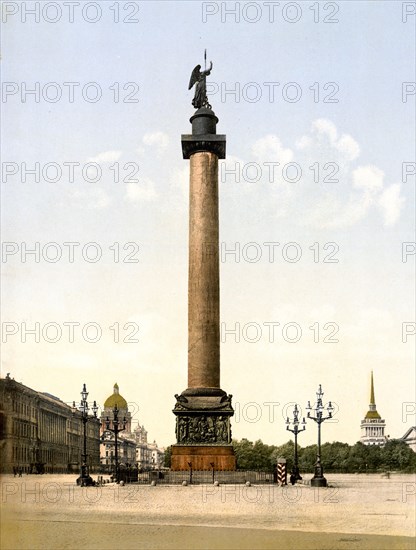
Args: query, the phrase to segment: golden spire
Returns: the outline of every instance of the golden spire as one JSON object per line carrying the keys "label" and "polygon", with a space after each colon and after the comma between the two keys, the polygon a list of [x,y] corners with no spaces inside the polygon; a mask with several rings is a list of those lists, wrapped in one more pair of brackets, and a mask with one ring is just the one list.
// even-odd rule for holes
{"label": "golden spire", "polygon": [[374,393],[373,371],[371,371],[371,382],[370,399],[369,410],[364,418],[369,419],[379,419],[381,418],[378,412],[377,412]]}
{"label": "golden spire", "polygon": [[371,371],[371,388],[370,399],[370,403],[371,405],[375,405],[374,387],[373,376],[373,371]]}

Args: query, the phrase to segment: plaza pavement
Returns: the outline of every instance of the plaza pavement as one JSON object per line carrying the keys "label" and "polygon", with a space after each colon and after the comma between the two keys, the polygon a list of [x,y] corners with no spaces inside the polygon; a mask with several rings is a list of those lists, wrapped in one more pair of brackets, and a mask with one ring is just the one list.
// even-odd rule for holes
{"label": "plaza pavement", "polygon": [[275,485],[220,485],[169,486],[127,485],[123,487],[109,483],[101,487],[82,488],[75,485],[75,476],[60,475],[26,476],[19,478],[2,475],[1,550],[45,549],[173,549],[240,549],[312,550],[341,549],[374,550],[415,548],[415,475],[392,475],[388,480],[376,474],[362,475],[335,475],[327,474],[331,487],[316,489],[303,485],[279,487]]}

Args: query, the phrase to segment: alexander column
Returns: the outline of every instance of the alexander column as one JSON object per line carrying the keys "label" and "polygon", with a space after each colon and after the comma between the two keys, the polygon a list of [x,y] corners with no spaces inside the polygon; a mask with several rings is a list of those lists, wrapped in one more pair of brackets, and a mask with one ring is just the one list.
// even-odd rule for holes
{"label": "alexander column", "polygon": [[172,446],[171,469],[176,470],[235,470],[235,458],[231,442],[231,431],[230,418],[233,414],[231,399],[220,387],[220,299],[219,276],[219,226],[218,203],[218,159],[225,159],[226,136],[215,134],[218,120],[208,101],[206,91],[206,78],[212,70],[212,61],[208,70],[201,71],[201,66],[197,65],[191,75],[189,89],[196,85],[194,98],[192,103],[196,111],[191,118],[192,134],[182,136],[182,146],[183,158],[190,160],[189,261],[188,296],[188,388],[179,395],[175,395],[177,401],[173,411],[176,416],[176,431],[177,443]]}

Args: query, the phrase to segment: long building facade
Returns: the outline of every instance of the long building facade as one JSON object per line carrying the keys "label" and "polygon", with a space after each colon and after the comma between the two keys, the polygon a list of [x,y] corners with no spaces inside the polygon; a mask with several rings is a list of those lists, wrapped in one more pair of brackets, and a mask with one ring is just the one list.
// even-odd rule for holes
{"label": "long building facade", "polygon": [[[73,412],[72,407],[50,394],[36,391],[12,379],[9,374],[0,380],[0,472],[11,473],[16,469],[28,473],[61,473],[76,472],[80,471],[83,448],[83,423],[79,411]],[[100,460],[100,421],[91,417],[86,424],[86,428],[88,464],[91,472],[98,471]]]}

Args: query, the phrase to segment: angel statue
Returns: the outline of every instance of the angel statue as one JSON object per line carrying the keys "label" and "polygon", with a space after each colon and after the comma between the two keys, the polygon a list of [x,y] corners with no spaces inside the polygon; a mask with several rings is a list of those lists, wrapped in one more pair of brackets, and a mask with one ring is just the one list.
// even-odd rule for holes
{"label": "angel statue", "polygon": [[193,70],[191,76],[188,89],[190,90],[196,82],[195,93],[194,97],[192,101],[192,105],[197,109],[204,107],[211,109],[211,106],[208,101],[206,90],[206,78],[211,72],[213,65],[211,60],[210,65],[208,70],[201,71],[201,65],[198,64]]}

